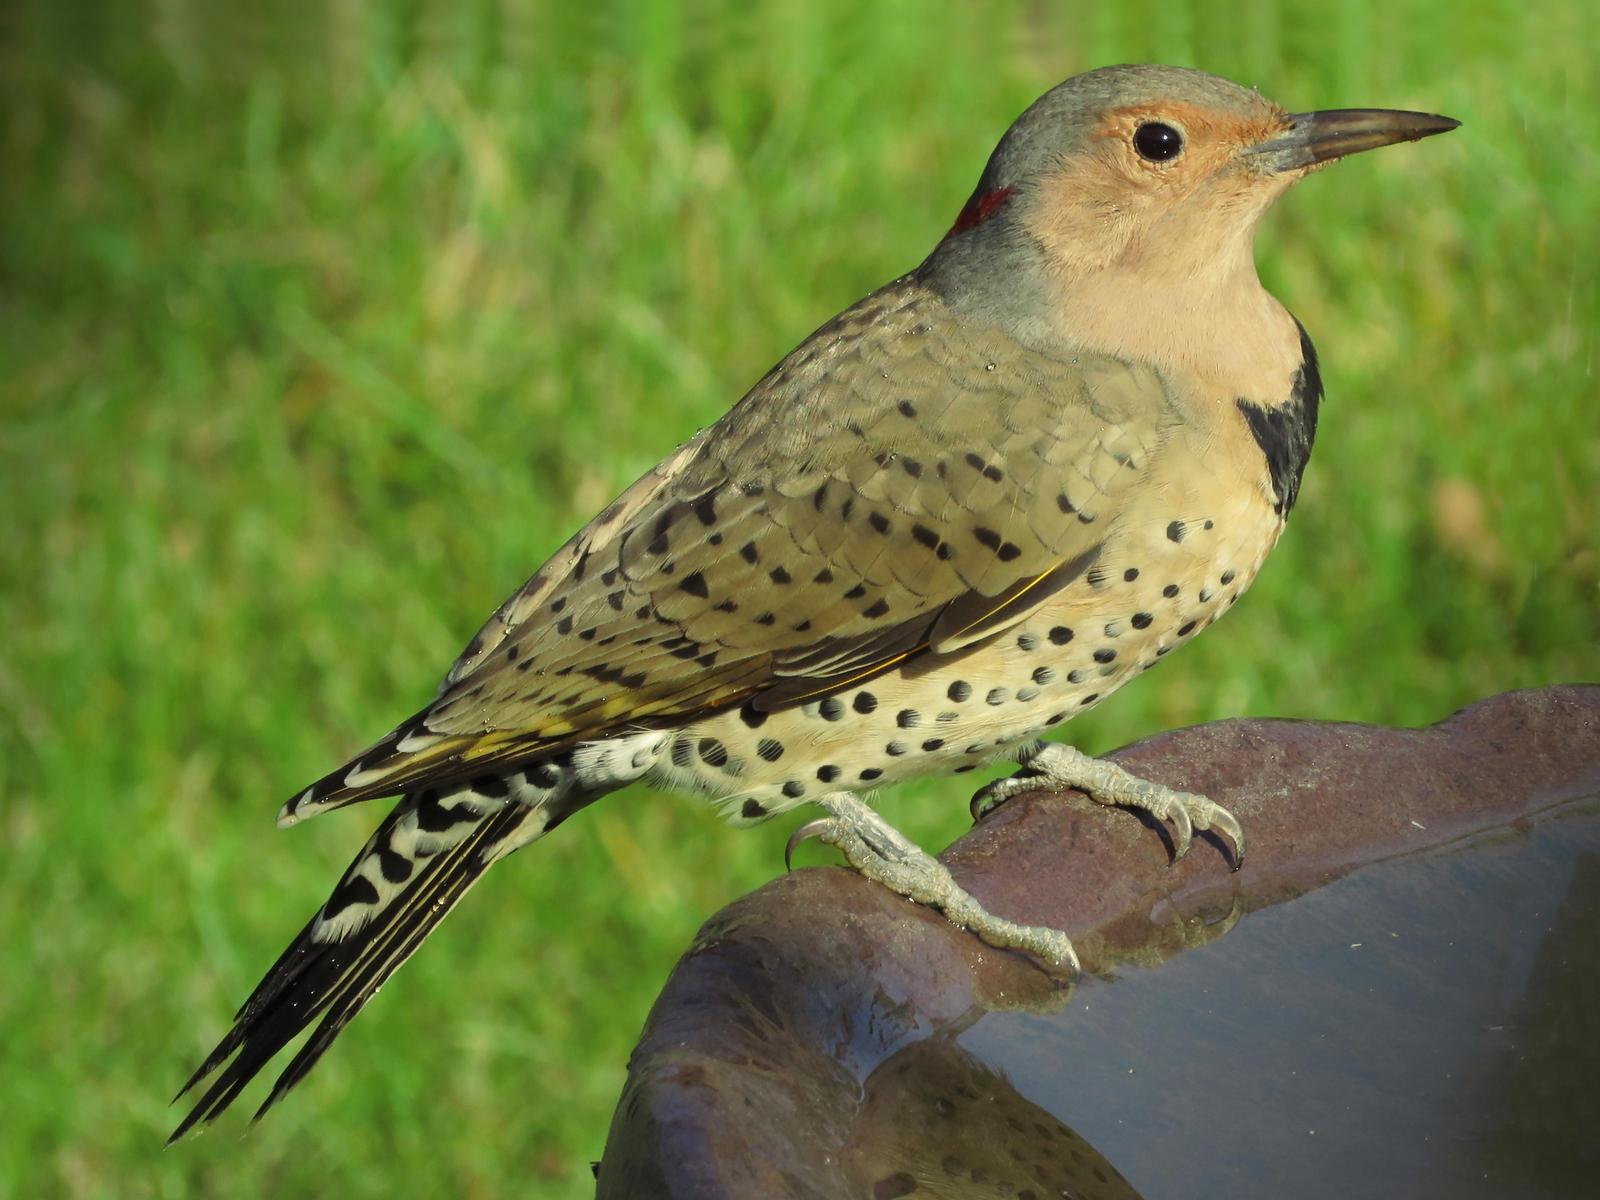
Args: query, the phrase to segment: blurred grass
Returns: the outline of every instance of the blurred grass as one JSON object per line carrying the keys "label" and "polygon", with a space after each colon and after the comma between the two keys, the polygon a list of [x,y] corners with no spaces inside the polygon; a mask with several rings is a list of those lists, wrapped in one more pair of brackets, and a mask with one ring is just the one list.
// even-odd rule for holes
{"label": "blurred grass", "polygon": [[[1071,73],[1110,61],[1177,61],[1231,76],[1297,108],[1375,105],[1443,110],[1465,120],[1460,134],[1351,161],[1305,185],[1267,222],[1261,272],[1322,348],[1329,401],[1307,484],[1286,540],[1236,617],[1070,730],[1091,751],[1174,725],[1248,713],[1419,724],[1503,689],[1600,676],[1600,422],[1596,382],[1600,73],[1584,2],[1242,6],[845,3],[334,6],[249,11],[170,0],[157,6],[14,3],[0,19],[0,497],[11,530],[0,547],[7,634],[0,644],[0,900],[8,917],[0,957],[0,1194],[97,1196],[585,1194],[639,1023],[671,965],[706,915],[777,872],[783,828],[736,834],[691,805],[636,789],[607,801],[486,883],[287,1104],[242,1142],[243,1117],[166,1153],[167,1098],[363,839],[375,813],[349,813],[274,837],[276,803],[419,705],[478,622],[604,500],[729,404],[771,361],[836,310],[919,260],[958,210],[997,135],[1036,94]],[[966,781],[902,789],[885,806],[911,833],[940,846],[964,829]]]}

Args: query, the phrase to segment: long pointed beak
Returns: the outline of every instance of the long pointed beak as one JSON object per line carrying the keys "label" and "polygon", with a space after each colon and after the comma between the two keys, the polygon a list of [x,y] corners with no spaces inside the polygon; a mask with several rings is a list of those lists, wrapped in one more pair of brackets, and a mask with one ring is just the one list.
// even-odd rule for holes
{"label": "long pointed beak", "polygon": [[1413,141],[1454,130],[1460,121],[1442,115],[1396,110],[1368,109],[1342,109],[1293,114],[1287,131],[1252,148],[1251,153],[1265,172],[1274,173],[1313,166],[1352,154],[1404,141]]}

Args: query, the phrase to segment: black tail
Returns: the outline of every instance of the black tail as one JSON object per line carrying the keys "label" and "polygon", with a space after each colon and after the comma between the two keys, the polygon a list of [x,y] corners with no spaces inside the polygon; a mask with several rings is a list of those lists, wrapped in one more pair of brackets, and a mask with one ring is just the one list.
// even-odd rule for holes
{"label": "black tail", "polygon": [[237,1014],[233,1027],[179,1092],[179,1099],[201,1080],[227,1064],[172,1134],[169,1145],[195,1126],[218,1117],[275,1054],[320,1016],[321,1023],[284,1070],[255,1116],[257,1120],[305,1076],[341,1031],[400,965],[413,953],[492,862],[543,833],[551,816],[543,807],[506,799],[503,785],[495,797],[465,788],[450,797],[431,790],[408,796],[389,815],[348,870],[337,889],[276,962]]}

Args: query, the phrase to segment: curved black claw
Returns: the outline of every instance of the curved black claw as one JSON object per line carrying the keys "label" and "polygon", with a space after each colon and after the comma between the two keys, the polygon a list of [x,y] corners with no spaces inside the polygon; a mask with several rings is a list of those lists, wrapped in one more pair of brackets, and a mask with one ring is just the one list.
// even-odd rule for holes
{"label": "curved black claw", "polygon": [[834,824],[835,818],[828,816],[813,819],[796,828],[787,841],[784,854],[786,871],[792,871],[792,855],[796,848],[805,841],[813,837],[822,837]]}
{"label": "curved black claw", "polygon": [[972,820],[975,825],[1010,799],[1012,795],[1028,790],[1035,782],[1043,777],[1039,771],[1023,768],[1010,777],[992,781],[976,791],[969,801],[969,812]]}
{"label": "curved black claw", "polygon": [[1194,826],[1190,814],[1182,804],[1176,804],[1165,816],[1173,828],[1174,849],[1169,865],[1174,866],[1186,856],[1192,845]]}
{"label": "curved black claw", "polygon": [[1245,857],[1245,834],[1241,823],[1227,809],[1220,809],[1218,814],[1212,816],[1210,827],[1226,835],[1233,842],[1233,856],[1232,871],[1237,872],[1242,868]]}

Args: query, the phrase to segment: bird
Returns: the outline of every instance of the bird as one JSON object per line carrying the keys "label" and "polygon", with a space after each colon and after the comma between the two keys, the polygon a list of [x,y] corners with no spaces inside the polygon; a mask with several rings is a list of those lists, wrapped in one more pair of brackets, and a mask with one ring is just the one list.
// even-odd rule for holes
{"label": "bird", "polygon": [[1079,966],[1066,934],[989,914],[939,863],[881,818],[862,795],[915,776],[966,773],[1003,758],[1022,768],[974,797],[979,812],[1024,789],[1070,789],[1171,822],[1176,856],[1199,828],[1228,835],[1236,866],[1246,849],[1241,823],[1208,798],[1155,785],[1043,735],[1099,703],[1228,611],[1256,576],[1294,507],[1316,429],[1323,383],[1307,331],[1258,281],[1252,245],[1260,218],[1297,180],[1348,154],[1446,132],[1459,122],[1436,114],[1371,108],[1291,113],[1249,88],[1188,68],[1128,64],[1084,72],[1047,91],[1004,132],[965,205],[924,262],[823,323],[719,419],[681,445],[578,531],[491,616],[450,668],[433,702],[282,806],[280,827],[373,798],[400,797],[322,904],[262,980],[178,1097],[211,1079],[171,1138],[216,1118],[280,1050],[315,1025],[259,1107],[258,1119],[303,1078],[342,1030],[487,869],[611,792],[639,780],[706,798],[734,825],[754,825],[803,803],[822,810],[795,837],[821,837],[864,876],[941,912],[991,945],[1033,954],[1052,970]]}

